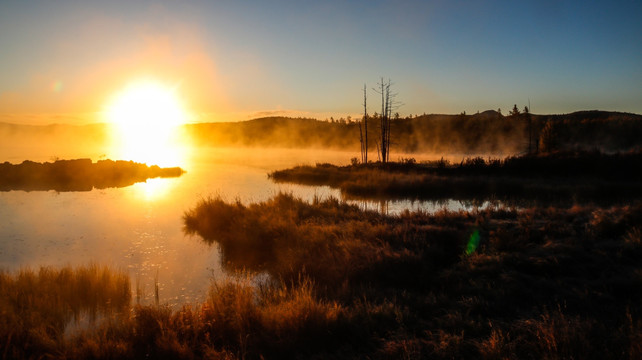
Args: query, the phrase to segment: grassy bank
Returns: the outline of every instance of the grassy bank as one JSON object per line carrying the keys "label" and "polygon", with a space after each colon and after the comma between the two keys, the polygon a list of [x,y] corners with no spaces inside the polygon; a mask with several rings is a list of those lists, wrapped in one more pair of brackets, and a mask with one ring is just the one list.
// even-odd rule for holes
{"label": "grassy bank", "polygon": [[[0,285],[2,303],[0,344],[3,358],[220,358],[224,359],[339,358],[477,359],[532,358],[632,359],[642,357],[642,266],[639,261],[642,254],[642,204],[608,208],[577,206],[568,209],[550,208],[515,209],[493,208],[472,212],[404,213],[394,216],[365,211],[333,199],[305,202],[282,193],[265,202],[247,205],[215,198],[204,200],[185,213],[185,230],[221,247],[224,267],[239,274],[237,281],[213,282],[207,301],[174,309],[161,306],[131,306],[128,281],[114,281],[119,286],[88,286],[101,304],[114,287],[130,310],[106,317],[95,326],[71,332],[62,329],[50,314],[69,307],[63,289],[121,278],[118,272],[97,269],[89,281],[72,274],[87,272],[84,268],[2,274]],[[268,273],[271,279],[256,285],[247,274]],[[71,310],[62,320],[74,319]]]}
{"label": "grassy bank", "polygon": [[329,164],[318,164],[314,166],[298,166],[290,169],[275,171],[268,176],[276,182],[289,182],[310,185],[327,185],[340,189],[346,197],[375,199],[386,198],[404,198],[434,200],[445,199],[476,200],[496,199],[526,203],[562,204],[583,203],[615,204],[642,195],[642,153],[634,152],[623,154],[605,154],[597,152],[572,152],[512,157],[501,159],[467,158],[458,163],[441,160],[418,164],[409,158],[397,163],[381,164],[377,163],[346,166],[336,166]]}

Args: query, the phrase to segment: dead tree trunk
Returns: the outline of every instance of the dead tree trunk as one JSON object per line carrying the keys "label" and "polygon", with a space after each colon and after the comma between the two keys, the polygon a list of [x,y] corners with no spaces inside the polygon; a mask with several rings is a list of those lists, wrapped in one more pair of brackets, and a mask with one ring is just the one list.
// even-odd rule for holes
{"label": "dead tree trunk", "polygon": [[[363,122],[365,137],[361,134],[361,160],[364,164],[368,164],[368,110],[367,101],[368,99],[366,93],[366,84],[363,84],[363,119],[360,121]],[[359,125],[359,130],[361,133],[361,125]]]}
{"label": "dead tree trunk", "polygon": [[389,138],[388,134],[389,124],[389,94],[390,81],[387,85],[384,81],[382,77],[380,82],[379,87],[376,91],[381,94],[381,104],[380,127],[380,155],[381,162],[385,163],[388,159],[388,142]]}
{"label": "dead tree trunk", "polygon": [[359,122],[360,140],[360,149],[361,163],[365,162],[364,161],[364,142],[363,131],[362,127],[363,119]]}
{"label": "dead tree trunk", "polygon": [[378,85],[378,89],[374,90],[381,95],[381,104],[380,127],[381,134],[380,137],[381,145],[380,149],[381,161],[385,163],[389,161],[391,136],[390,136],[392,111],[397,105],[394,101],[395,94],[390,93],[392,83],[389,79],[386,84],[381,77],[381,81]]}
{"label": "dead tree trunk", "polygon": [[382,77],[380,84],[381,101],[380,126],[381,135],[380,139],[381,143],[380,149],[381,153],[381,160],[384,164],[386,161],[386,127],[385,120],[386,114],[384,96],[385,98],[385,85]]}
{"label": "dead tree trunk", "polygon": [[391,142],[391,131],[392,109],[393,105],[391,96],[390,92],[390,88],[391,84],[389,79],[386,89],[386,106],[387,110],[386,119],[386,126],[387,124],[386,135],[387,136],[386,143],[387,148],[386,155],[386,162],[390,162],[389,161]]}

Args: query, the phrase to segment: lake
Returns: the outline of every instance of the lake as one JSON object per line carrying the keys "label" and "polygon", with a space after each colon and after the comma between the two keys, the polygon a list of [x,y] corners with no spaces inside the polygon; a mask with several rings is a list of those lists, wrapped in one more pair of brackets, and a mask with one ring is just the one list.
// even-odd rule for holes
{"label": "lake", "polygon": [[[127,270],[131,276],[133,286],[142,293],[142,302],[153,302],[155,281],[159,284],[160,302],[175,305],[202,300],[206,295],[211,279],[226,276],[220,267],[218,247],[204,244],[199,238],[183,235],[182,213],[194,206],[200,199],[218,195],[227,200],[239,199],[244,203],[266,200],[280,191],[289,192],[308,201],[315,197],[342,197],[337,189],[273,183],[267,176],[270,171],[305,164],[321,162],[347,165],[358,154],[336,151],[257,149],[230,149],[208,148],[190,152],[182,166],[187,172],[179,178],[155,179],[122,188],[96,189],[84,192],[26,191],[0,191],[0,269],[17,270],[24,267],[79,265],[93,262]],[[445,207],[455,210],[468,207],[456,201],[442,203],[401,201],[386,202],[354,202],[365,208],[396,213],[405,209],[423,209],[429,211]],[[37,156],[28,159],[36,161],[51,161]]]}

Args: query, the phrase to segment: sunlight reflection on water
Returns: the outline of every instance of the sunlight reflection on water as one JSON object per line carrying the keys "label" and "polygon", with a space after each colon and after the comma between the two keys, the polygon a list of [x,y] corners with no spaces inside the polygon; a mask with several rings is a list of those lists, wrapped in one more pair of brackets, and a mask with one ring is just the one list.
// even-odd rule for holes
{"label": "sunlight reflection on water", "polygon": [[143,182],[137,183],[132,186],[133,190],[137,192],[145,201],[152,202],[162,200],[167,197],[178,185],[179,187],[180,178],[153,178]]}

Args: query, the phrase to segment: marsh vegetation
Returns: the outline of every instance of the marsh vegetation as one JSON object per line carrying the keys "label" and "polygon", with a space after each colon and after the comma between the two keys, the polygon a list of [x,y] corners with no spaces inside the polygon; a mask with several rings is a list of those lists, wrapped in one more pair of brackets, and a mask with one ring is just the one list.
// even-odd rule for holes
{"label": "marsh vegetation", "polygon": [[327,185],[341,190],[342,194],[349,198],[378,199],[403,198],[431,200],[449,199],[468,200],[498,200],[519,205],[552,205],[569,207],[576,203],[594,203],[610,205],[627,201],[642,194],[642,153],[636,152],[609,154],[598,152],[559,152],[547,154],[518,156],[499,159],[476,157],[465,158],[458,162],[451,162],[443,159],[418,163],[413,159],[403,159],[399,162],[384,164],[377,163],[340,166],[325,163],[314,166],[300,166],[272,172],[268,175],[273,181],[312,185]]}
{"label": "marsh vegetation", "polygon": [[[284,193],[267,201],[247,206],[214,198],[202,201],[185,214],[185,230],[221,247],[227,268],[238,276],[227,280],[213,281],[208,298],[203,302],[172,309],[161,305],[131,305],[131,310],[89,329],[65,335],[58,320],[42,321],[67,306],[65,300],[47,301],[48,307],[10,300],[42,293],[57,299],[66,299],[52,288],[68,286],[65,279],[73,279],[74,270],[40,270],[48,275],[3,274],[2,283],[4,328],[5,357],[104,358],[293,358],[325,357],[342,358],[571,358],[636,358],[641,355],[642,311],[639,301],[642,285],[642,242],[640,229],[642,204],[617,207],[576,206],[569,209],[547,208],[516,209],[492,208],[470,212],[408,212],[393,216],[366,211],[331,198],[308,203]],[[109,302],[115,306],[130,301],[127,280],[114,287],[104,286],[94,289],[101,303],[115,287],[123,302]],[[251,279],[255,273],[268,273],[269,277],[257,283]],[[102,271],[97,279],[119,278],[116,273]]]}
{"label": "marsh vegetation", "polygon": [[334,341],[340,341],[332,356],[351,357],[356,353],[373,357],[490,358],[548,358],[577,356],[584,358],[616,358],[637,356],[640,308],[636,301],[641,269],[636,260],[640,251],[640,205],[608,208],[576,206],[569,209],[549,208],[514,209],[492,208],[473,212],[405,213],[396,216],[364,211],[334,199],[319,200],[310,204],[281,193],[268,201],[248,206],[214,199],[205,200],[185,215],[186,231],[200,234],[205,241],[219,243],[229,270],[247,269],[269,273],[272,279],[289,289],[313,285],[317,299],[337,305],[343,315],[342,333],[331,327],[321,332]]}

